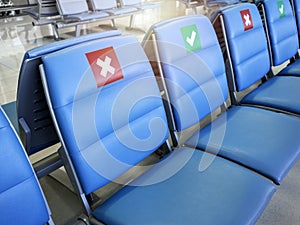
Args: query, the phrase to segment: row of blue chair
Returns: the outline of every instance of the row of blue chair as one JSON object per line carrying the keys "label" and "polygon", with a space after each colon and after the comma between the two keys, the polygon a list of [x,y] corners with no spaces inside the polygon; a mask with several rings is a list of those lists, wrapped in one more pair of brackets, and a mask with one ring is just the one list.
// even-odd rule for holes
{"label": "row of blue chair", "polygon": [[[282,178],[289,168],[298,157],[299,151],[299,144],[297,135],[291,134],[298,130],[297,119],[293,117],[272,112],[268,110],[251,107],[237,106],[229,109],[224,117],[220,117],[210,125],[201,130],[201,134],[196,133],[194,137],[187,141],[187,145],[215,153],[254,170],[268,177],[278,184],[281,182]],[[203,61],[212,72],[211,76],[198,75],[198,62],[194,68],[187,62],[191,56],[185,50],[180,36],[172,35],[173,39],[169,38],[168,32],[161,36],[156,32],[156,39],[164,43],[173,43],[181,47],[181,52],[165,44],[161,48],[162,71],[166,70],[163,75],[181,88],[185,85],[182,91],[177,90],[175,85],[170,93],[169,100],[174,107],[169,110],[174,116],[174,130],[175,134],[183,131],[207,116],[227,99],[227,91],[225,69],[222,56],[216,39],[216,43],[212,43],[213,29],[210,36],[206,28],[198,28],[201,42],[201,49],[196,52]],[[222,13],[229,20],[225,24],[228,37],[232,38],[231,42],[234,49],[230,51],[237,59],[236,64],[232,64],[234,69],[240,73],[235,81],[238,85],[239,79],[243,82],[252,84],[252,79],[258,79],[255,77],[266,75],[259,71],[265,68],[268,61],[261,59],[258,53],[267,54],[268,49],[266,44],[263,51],[260,47],[265,39],[259,40],[260,32],[263,32],[263,27],[255,25],[256,18],[261,22],[259,15],[253,13],[258,9],[252,4],[241,4],[235,7],[226,8]],[[255,29],[245,32],[243,22],[240,11],[250,10]],[[202,104],[196,107],[198,116],[191,118],[190,109],[187,105],[192,98],[204,100],[206,106],[199,100],[195,100],[195,105]],[[207,49],[207,56],[201,56],[205,51],[204,38],[208,38]],[[287,141],[286,143],[279,139],[273,137],[279,135]],[[269,96],[270,100],[277,101],[278,97]],[[169,30],[176,30],[175,27],[183,27],[176,24]],[[186,81],[193,74],[191,82]],[[255,44],[251,45],[251,40],[256,40]],[[257,59],[247,59],[248,55]],[[216,85],[208,89],[206,85]],[[278,90],[274,89],[275,94],[279,95]],[[179,71],[188,71],[182,75]],[[297,103],[296,94],[293,102]],[[166,65],[164,70],[165,61],[171,65]],[[204,89],[194,89],[199,86]],[[285,101],[292,101],[288,97]],[[272,154],[272,161],[268,160]],[[292,133],[285,131],[291,129]],[[287,151],[282,151],[283,146]],[[180,74],[173,78],[174,74]],[[174,61],[177,68],[174,68]],[[217,46],[213,49],[213,44]],[[214,101],[209,101],[210,97]],[[160,42],[157,47],[160,48]],[[225,125],[222,120],[226,121]]]}
{"label": "row of blue chair", "polygon": [[[299,155],[299,142],[297,135],[300,128],[300,120],[293,116],[251,106],[235,106],[227,105],[228,91],[224,61],[221,49],[211,23],[206,17],[196,15],[172,19],[152,26],[144,39],[143,44],[147,57],[137,40],[131,36],[122,36],[117,32],[108,32],[99,37],[88,36],[56,43],[31,51],[24,57],[20,80],[32,79],[40,74],[36,67],[41,63],[42,78],[51,114],[63,147],[60,152],[92,221],[97,220],[109,224],[151,224],[155,223],[192,224],[254,224],[275,190],[271,182],[256,173],[261,174],[276,183],[280,183]],[[220,18],[235,17],[236,25],[231,27],[225,21],[226,37],[232,38],[232,46],[239,46],[239,37],[245,40],[257,40],[256,44],[263,49],[263,56],[268,47],[260,36],[263,30],[256,7],[248,3],[222,10]],[[91,196],[96,189],[103,188],[112,181],[119,182],[123,186],[130,181],[119,181],[120,175],[135,168],[145,170],[144,159],[158,155],[156,149],[164,150],[164,157],[144,174],[115,194],[101,205],[87,200],[86,196]],[[229,52],[241,62],[255,62],[255,68],[265,67],[266,61],[247,58],[247,45]],[[251,83],[250,77],[260,77],[260,71],[247,68],[240,72],[241,79]],[[201,122],[221,107],[222,114],[206,127],[199,127]],[[241,12],[251,15],[251,23],[246,30]],[[159,89],[152,70],[156,71],[161,78]],[[234,71],[239,71],[242,63],[230,63]],[[24,130],[36,132],[43,129],[28,128],[29,124]],[[194,133],[191,137],[189,129],[194,127]],[[31,71],[34,76],[28,75],[26,68]],[[39,102],[45,101],[44,93]],[[151,68],[148,58],[153,62]],[[182,140],[186,134],[188,140]],[[230,41],[227,44],[229,50]]]}
{"label": "row of blue chair", "polygon": [[289,65],[277,73],[280,75],[299,76],[300,74],[298,67],[299,67],[298,55],[299,43],[299,30],[300,26],[299,19],[300,6],[298,0],[291,0],[291,2],[287,1],[282,1],[282,5],[283,13],[281,17],[276,17],[276,10],[278,13],[278,8],[272,1],[268,1],[262,2],[258,4],[258,8],[263,12],[263,17],[265,22],[266,32],[268,36],[270,50],[271,62],[271,66],[278,66],[290,59]]}
{"label": "row of blue chair", "polygon": [[[261,4],[265,8],[261,11],[266,12],[263,18],[266,24],[267,31],[265,33],[262,21],[258,10],[253,4],[250,10],[253,26],[248,32],[244,32],[244,27],[238,19],[241,15],[237,14],[229,14],[230,10],[222,12],[218,19],[220,20],[219,25],[224,27],[221,37],[225,42],[226,57],[228,59],[228,65],[231,75],[229,78],[232,100],[233,102],[248,105],[254,105],[265,108],[269,108],[298,116],[300,112],[300,102],[298,101],[300,80],[293,75],[292,68],[297,68],[297,65],[293,63],[278,73],[281,75],[287,74],[289,76],[272,76],[272,70],[271,66],[277,66],[295,56],[298,50],[298,35],[295,21],[289,1],[283,0],[282,4],[284,8],[285,16],[281,17],[276,1],[262,1]],[[250,86],[258,82],[263,82],[259,86],[252,91],[248,92]],[[236,22],[232,22],[232,16],[235,16]],[[247,95],[241,93],[246,90]],[[239,26],[239,30],[237,30],[236,26]],[[269,33],[269,38],[265,35]],[[247,45],[244,45],[245,41],[247,41]],[[266,82],[262,81],[266,78]]]}
{"label": "row of blue chair", "polygon": [[[200,224],[239,224],[254,223],[275,190],[271,182],[252,172],[238,165],[215,156],[186,147],[170,148],[168,124],[162,99],[150,64],[141,46],[134,36],[114,36],[77,45],[42,57],[42,79],[53,118],[63,146],[62,154],[71,175],[88,213],[95,220],[108,224]],[[155,26],[162,27],[160,34],[168,36],[168,44],[172,43],[172,37],[182,39],[180,27],[192,24],[213,30],[209,20],[205,17],[197,16],[175,19]],[[89,196],[98,189],[109,185],[112,181],[124,185],[130,182],[120,175],[134,169],[143,169],[148,165],[149,170],[120,190],[104,202],[101,195],[99,202],[89,202],[85,196]],[[139,166],[147,156],[155,157],[155,150],[167,148],[170,152],[154,165],[148,164]],[[193,62],[193,54],[188,53],[182,45],[179,49],[192,60],[185,66],[198,65],[199,72],[201,64]],[[171,44],[171,53],[159,48],[159,52],[177,57],[178,49]],[[199,114],[183,104],[188,111],[184,116],[192,119]],[[205,107],[205,102],[200,101],[190,103],[196,109]],[[205,164],[210,157],[215,158],[207,169],[203,168],[201,162]],[[208,76],[211,74],[197,73],[198,77]],[[206,40],[212,40],[206,29]],[[184,74],[174,73],[178,78]],[[218,40],[213,39],[216,45]],[[182,88],[184,83],[179,83]]]}

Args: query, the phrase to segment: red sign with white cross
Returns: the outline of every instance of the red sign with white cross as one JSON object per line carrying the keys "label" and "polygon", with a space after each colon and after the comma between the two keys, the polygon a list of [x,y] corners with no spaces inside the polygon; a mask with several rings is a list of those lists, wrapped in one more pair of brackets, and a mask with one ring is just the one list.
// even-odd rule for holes
{"label": "red sign with white cross", "polygon": [[253,28],[253,23],[252,18],[250,12],[250,11],[251,10],[248,9],[240,11],[240,15],[241,15],[244,26],[244,31],[245,31],[249,30]]}
{"label": "red sign with white cross", "polygon": [[86,52],[86,56],[93,72],[97,85],[98,88],[121,79],[124,77],[122,70],[114,49],[113,47],[108,47],[106,48],[87,53]]}

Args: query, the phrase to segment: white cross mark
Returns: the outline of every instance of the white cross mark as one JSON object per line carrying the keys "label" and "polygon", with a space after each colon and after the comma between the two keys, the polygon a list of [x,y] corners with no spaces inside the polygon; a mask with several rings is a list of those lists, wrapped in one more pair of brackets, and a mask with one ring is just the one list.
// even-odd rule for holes
{"label": "white cross mark", "polygon": [[246,14],[243,16],[245,20],[245,24],[246,26],[250,26],[251,24],[250,15],[248,14]]}
{"label": "white cross mark", "polygon": [[111,58],[107,56],[105,56],[105,60],[103,62],[99,57],[97,60],[96,64],[102,68],[100,73],[101,75],[102,76],[106,78],[108,72],[111,72],[109,73],[114,74],[115,70],[115,68],[110,65],[111,61]]}

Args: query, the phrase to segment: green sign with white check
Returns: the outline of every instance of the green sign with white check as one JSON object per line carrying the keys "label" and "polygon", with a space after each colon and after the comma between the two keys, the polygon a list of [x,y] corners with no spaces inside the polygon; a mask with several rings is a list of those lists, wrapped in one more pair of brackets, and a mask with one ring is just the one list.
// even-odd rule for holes
{"label": "green sign with white check", "polygon": [[286,16],[285,7],[284,2],[281,0],[279,1],[277,1],[277,5],[280,16],[280,18],[282,18]]}
{"label": "green sign with white check", "polygon": [[201,49],[201,44],[199,35],[198,30],[196,25],[194,24],[195,25],[191,25],[180,28],[182,36],[185,44],[185,46],[188,52],[194,52]]}

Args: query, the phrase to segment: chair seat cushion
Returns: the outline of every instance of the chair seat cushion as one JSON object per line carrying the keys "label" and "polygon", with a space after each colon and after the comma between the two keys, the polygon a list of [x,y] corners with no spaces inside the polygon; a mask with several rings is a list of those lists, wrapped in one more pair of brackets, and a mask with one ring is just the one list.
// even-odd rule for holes
{"label": "chair seat cushion", "polygon": [[282,75],[295,76],[300,76],[300,61],[299,59],[297,60],[291,64],[286,67],[282,70],[280,72],[278,75]]}
{"label": "chair seat cushion", "polygon": [[133,7],[122,7],[124,8],[119,8],[107,10],[104,11],[114,15],[118,15],[125,14],[137,11],[137,9]]}
{"label": "chair seat cushion", "polygon": [[226,5],[230,5],[239,3],[239,1],[237,0],[208,0],[207,3],[208,4],[217,4]]}
{"label": "chair seat cushion", "polygon": [[103,18],[109,16],[109,14],[105,12],[95,12],[91,13],[85,13],[73,15],[69,15],[64,17],[66,19],[70,19],[74,20],[74,19],[83,21],[87,20],[98,19]]}
{"label": "chair seat cushion", "polygon": [[273,108],[281,109],[293,113],[300,114],[300,103],[299,99],[300,93],[300,81],[299,77],[287,76],[276,76],[264,83],[249,94],[244,97],[241,102],[243,104],[252,104],[265,106]]}
{"label": "chair seat cushion", "polygon": [[1,139],[0,154],[0,175],[1,179],[0,186],[0,224],[4,224],[17,225],[21,224],[23,225],[44,224],[49,220],[49,212],[39,185],[33,170],[22,146],[19,139],[17,138],[16,134],[3,111],[2,107],[0,107],[0,135]]}
{"label": "chair seat cushion", "polygon": [[[284,176],[292,166],[299,156],[300,146],[299,132],[300,128],[300,121],[298,118],[266,110],[253,107],[236,106],[228,110],[226,114],[224,113],[211,124],[201,130],[200,134],[196,133],[185,143],[189,146],[194,146],[199,149],[203,149],[214,153],[252,169],[263,175],[268,177],[278,184],[281,182]],[[210,130],[213,126],[213,132]]]}
{"label": "chair seat cushion", "polygon": [[231,224],[253,224],[261,213],[274,191],[274,186],[267,180],[238,165],[218,157],[214,158],[212,163],[205,171],[199,171],[199,165],[201,160],[205,160],[204,152],[196,151],[186,148],[182,148],[174,151],[172,155],[163,166],[155,166],[142,176],[138,181],[146,183],[157,176],[163,173],[167,173],[182,162],[182,158],[188,154],[192,153],[190,160],[175,174],[168,179],[158,183],[146,186],[127,186],[97,208],[93,213],[95,217],[106,224],[135,225],[171,224],[174,225],[190,224],[188,225],[199,224]]}
{"label": "chair seat cushion", "polygon": [[136,7],[142,10],[144,10],[158,8],[160,7],[160,4],[150,3],[144,3],[142,4],[136,5]]}

